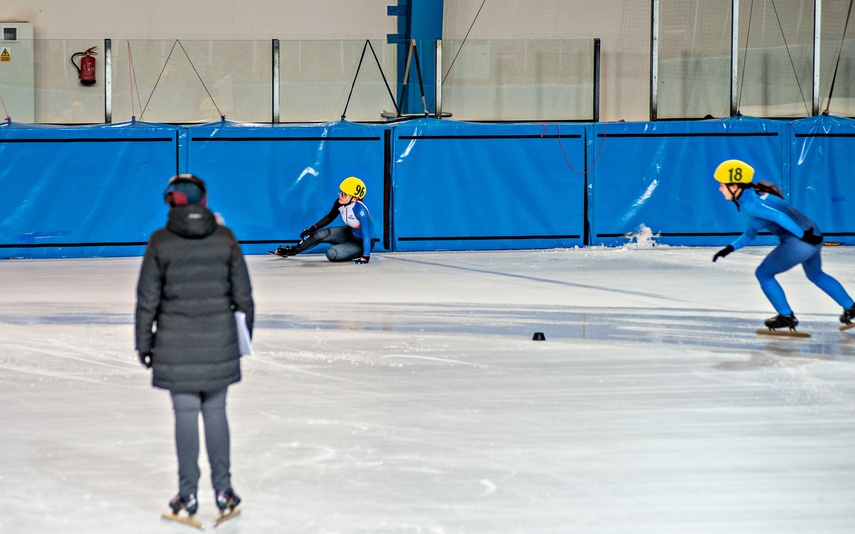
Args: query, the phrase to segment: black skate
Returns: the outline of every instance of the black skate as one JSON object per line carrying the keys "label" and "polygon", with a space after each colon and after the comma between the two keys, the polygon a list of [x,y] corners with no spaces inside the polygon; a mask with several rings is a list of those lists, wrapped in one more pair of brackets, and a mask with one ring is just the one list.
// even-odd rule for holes
{"label": "black skate", "polygon": [[799,323],[794,314],[786,315],[779,314],[774,317],[767,319],[765,322],[766,327],[771,330],[775,330],[781,328],[788,328],[792,331],[795,331],[795,328]]}
{"label": "black skate", "polygon": [[193,515],[197,512],[198,504],[195,494],[192,494],[185,498],[178,494],[168,503],[174,514],[178,514],[182,510],[187,512],[189,515]]}
{"label": "black skate", "polygon": [[[799,337],[810,337],[810,333],[798,332],[794,329],[799,323],[794,314],[786,315],[779,314],[774,317],[767,319],[765,322],[767,329],[760,329],[756,331],[757,334],[780,335]],[[789,330],[777,330],[786,328]]]}
{"label": "black skate", "polygon": [[215,526],[216,526],[240,513],[240,510],[236,507],[242,502],[240,498],[231,487],[226,490],[215,492],[216,504],[220,511],[220,515],[215,521]]}
{"label": "black skate", "polygon": [[288,257],[296,255],[301,251],[295,246],[279,246],[273,254],[283,257]]}
{"label": "black skate", "polygon": [[852,322],[855,320],[855,304],[850,309],[844,309],[843,313],[839,319],[843,325],[839,327],[841,331],[850,329],[851,328],[855,328],[855,323]]}
{"label": "black skate", "polygon": [[[172,513],[162,513],[162,518],[186,524],[203,530],[205,525],[193,519],[198,509],[198,503],[195,493],[183,498],[180,494],[174,497],[169,503]],[[186,512],[186,516],[179,514],[183,511]]]}

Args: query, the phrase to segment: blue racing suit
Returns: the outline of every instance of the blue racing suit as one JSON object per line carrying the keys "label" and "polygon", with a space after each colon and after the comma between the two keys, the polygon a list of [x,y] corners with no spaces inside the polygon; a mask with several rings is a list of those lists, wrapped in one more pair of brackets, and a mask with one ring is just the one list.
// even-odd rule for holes
{"label": "blue racing suit", "polygon": [[802,240],[806,232],[812,231],[817,236],[821,235],[815,223],[777,196],[767,193],[761,193],[746,187],[738,199],[741,210],[748,216],[748,227],[744,233],[730,244],[736,251],[755,239],[759,231],[768,231],[777,236],[781,242],[761,263],[756,270],[756,276],[764,293],[778,313],[782,315],[789,315],[793,314],[782,288],[774,277],[779,274],[801,264],[808,279],[828,295],[840,305],[847,309],[853,306],[853,300],[837,280],[822,270],[821,257],[822,244],[811,244]]}

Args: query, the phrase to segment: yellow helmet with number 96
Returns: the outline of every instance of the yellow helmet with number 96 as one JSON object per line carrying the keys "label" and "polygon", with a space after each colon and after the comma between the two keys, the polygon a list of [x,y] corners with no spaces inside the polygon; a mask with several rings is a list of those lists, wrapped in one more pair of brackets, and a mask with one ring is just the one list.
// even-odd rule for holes
{"label": "yellow helmet with number 96", "polygon": [[752,182],[754,173],[754,168],[743,161],[735,159],[730,159],[719,164],[714,173],[714,177],[718,182],[726,184],[736,183],[737,184],[748,184]]}
{"label": "yellow helmet with number 96", "polygon": [[340,185],[340,190],[346,194],[360,200],[363,199],[367,191],[366,187],[363,181],[356,177],[352,176],[342,181]]}

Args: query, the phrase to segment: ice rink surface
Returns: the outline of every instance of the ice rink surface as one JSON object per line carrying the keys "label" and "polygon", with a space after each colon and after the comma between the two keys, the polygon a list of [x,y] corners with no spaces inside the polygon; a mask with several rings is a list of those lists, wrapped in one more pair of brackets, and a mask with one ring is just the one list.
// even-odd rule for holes
{"label": "ice rink surface", "polygon": [[[624,247],[501,252],[376,253],[369,265],[331,264],[321,255],[248,257],[256,304],[255,355],[243,359],[244,379],[229,392],[233,484],[244,501],[241,515],[216,529],[223,533],[760,533],[855,533],[855,336],[838,331],[841,308],[808,282],[799,268],[779,277],[809,340],[758,336],[754,331],[772,312],[752,273],[769,248],[748,248],[712,264],[713,248],[630,246]],[[140,258],[0,261],[0,390],[2,533],[183,533],[194,529],[159,519],[177,486],[169,393],[153,389],[133,350],[133,311]],[[824,267],[855,294],[855,248],[824,248]],[[198,518],[208,523],[216,516],[204,452]],[[534,332],[544,332],[546,341],[532,341]]]}

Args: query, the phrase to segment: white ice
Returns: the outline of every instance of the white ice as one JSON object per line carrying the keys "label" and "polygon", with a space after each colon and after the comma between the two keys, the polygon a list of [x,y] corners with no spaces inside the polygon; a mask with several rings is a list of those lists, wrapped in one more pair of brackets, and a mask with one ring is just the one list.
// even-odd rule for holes
{"label": "white ice", "polygon": [[[758,336],[754,331],[772,312],[752,273],[769,248],[748,248],[712,264],[714,249],[653,246],[643,239],[626,247],[499,252],[376,253],[369,265],[331,264],[321,255],[248,257],[257,309],[254,356],[243,358],[244,378],[229,391],[233,484],[244,500],[242,514],[216,530],[225,533],[759,533],[855,533],[855,336],[838,331],[840,307],[794,270],[780,277],[808,340]],[[133,350],[133,311],[140,258],[0,261],[0,488],[2,533],[183,533],[193,529],[159,519],[177,488],[171,405],[166,391],[153,389]],[[855,249],[825,247],[824,267],[855,294]],[[198,518],[209,523],[216,515],[204,452]],[[534,332],[544,332],[546,341],[532,341]]]}

